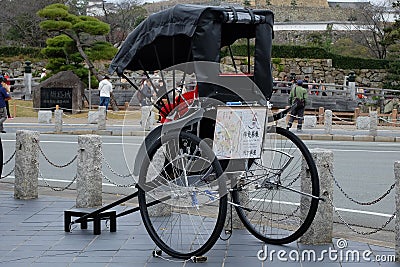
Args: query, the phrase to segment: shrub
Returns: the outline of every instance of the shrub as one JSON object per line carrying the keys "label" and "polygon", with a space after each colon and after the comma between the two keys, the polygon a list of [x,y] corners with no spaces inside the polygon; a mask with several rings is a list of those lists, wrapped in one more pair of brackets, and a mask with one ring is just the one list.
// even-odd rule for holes
{"label": "shrub", "polygon": [[[390,60],[375,59],[343,56],[337,54],[331,53],[320,47],[310,46],[302,46],[280,45],[272,45],[272,63],[279,64],[282,58],[294,58],[317,59],[332,59],[333,67],[343,69],[358,69],[362,68],[369,69],[385,69],[389,67]],[[235,56],[247,56],[247,45],[232,45],[232,51]],[[229,52],[228,49],[224,49],[220,52],[222,57],[229,56]],[[253,55],[255,50],[254,45],[251,45],[250,50],[251,55]]]}

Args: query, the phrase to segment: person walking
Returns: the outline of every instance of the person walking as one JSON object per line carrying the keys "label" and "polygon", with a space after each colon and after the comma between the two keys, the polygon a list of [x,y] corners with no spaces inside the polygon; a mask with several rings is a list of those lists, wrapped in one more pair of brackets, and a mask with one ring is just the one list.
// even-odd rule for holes
{"label": "person walking", "polygon": [[112,83],[110,81],[110,77],[106,75],[102,81],[101,80],[99,84],[100,96],[100,106],[104,106],[106,107],[106,111],[107,113],[109,102],[110,104],[110,96],[113,89]]}
{"label": "person walking", "polygon": [[5,122],[7,118],[6,101],[6,100],[10,99],[9,88],[8,84],[6,83],[8,82],[6,78],[3,77],[5,76],[0,76],[0,80],[1,84],[0,89],[0,132],[2,133],[6,133],[6,131],[4,129],[3,123]]}
{"label": "person walking", "polygon": [[140,95],[141,115],[141,119],[140,123],[144,130],[151,130],[151,128],[155,121],[153,112],[152,111],[153,107],[152,102],[152,97],[156,97],[156,93],[149,79],[145,79],[147,80],[143,80],[140,90],[142,91],[138,92]]}
{"label": "person walking", "polygon": [[303,121],[304,113],[307,97],[307,89],[303,88],[303,80],[298,80],[297,82],[297,86],[296,86],[292,89],[290,93],[289,102],[292,106],[291,112],[289,120],[287,127],[287,131],[291,128],[293,123],[295,119],[298,119],[297,131],[302,133],[302,125]]}
{"label": "person walking", "polygon": [[[8,87],[6,89],[10,94],[11,90],[11,85],[10,78],[9,74],[5,72],[5,73],[2,74],[5,79],[6,79],[6,83]],[[7,116],[9,119],[13,119],[13,117],[11,115],[9,105],[9,101],[7,100],[5,101],[6,105],[7,112]]]}

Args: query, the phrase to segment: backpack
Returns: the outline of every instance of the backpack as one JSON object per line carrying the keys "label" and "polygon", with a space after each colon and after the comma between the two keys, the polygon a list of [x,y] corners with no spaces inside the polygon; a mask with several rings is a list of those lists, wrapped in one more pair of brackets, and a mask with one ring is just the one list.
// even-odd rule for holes
{"label": "backpack", "polygon": [[301,98],[296,97],[296,91],[297,87],[295,87],[294,96],[294,104],[295,104],[297,108],[303,108],[305,107],[305,103],[304,99],[299,99]]}

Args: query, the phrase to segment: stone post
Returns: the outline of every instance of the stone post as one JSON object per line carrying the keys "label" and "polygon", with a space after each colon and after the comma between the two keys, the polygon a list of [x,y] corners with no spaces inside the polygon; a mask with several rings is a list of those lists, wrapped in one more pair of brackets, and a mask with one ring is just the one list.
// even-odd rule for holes
{"label": "stone post", "polygon": [[15,174],[14,197],[17,199],[33,199],[38,198],[38,186],[39,164],[39,132],[30,131],[26,130],[18,130],[16,133],[16,143],[15,166]]}
{"label": "stone post", "polygon": [[352,100],[356,100],[356,89],[355,82],[349,82],[348,84],[348,88],[350,96]]}
{"label": "stone post", "polygon": [[98,130],[106,130],[106,111],[105,106],[99,106],[98,109]]}
{"label": "stone post", "polygon": [[378,115],[377,111],[370,111],[369,115],[370,119],[370,125],[369,132],[371,136],[377,136],[378,122]]}
{"label": "stone post", "polygon": [[62,110],[59,109],[54,111],[55,127],[55,132],[60,133],[62,132],[63,120],[63,110]]}
{"label": "stone post", "polygon": [[400,208],[400,161],[395,161],[394,166],[395,181],[396,185],[395,200],[396,209],[395,228],[395,258],[396,262],[400,262],[400,218],[399,214]]}
{"label": "stone post", "polygon": [[96,135],[82,135],[78,137],[78,147],[77,180],[77,191],[76,208],[82,208],[97,207],[102,205],[102,149],[100,136]]}
{"label": "stone post", "polygon": [[[315,162],[319,174],[320,196],[327,201],[319,201],[318,209],[314,219],[310,227],[304,235],[300,239],[301,243],[314,245],[321,244],[327,244],[332,242],[333,222],[333,208],[330,201],[331,199],[333,202],[333,152],[329,150],[319,149],[314,149],[310,151]],[[303,192],[310,192],[311,181],[309,173],[306,169],[305,161],[303,160],[301,187]],[[300,203],[301,207],[300,212],[304,218],[307,211],[311,200],[310,197],[302,196]]]}
{"label": "stone post", "polygon": [[325,134],[332,134],[332,119],[333,115],[331,110],[325,110],[324,123]]}

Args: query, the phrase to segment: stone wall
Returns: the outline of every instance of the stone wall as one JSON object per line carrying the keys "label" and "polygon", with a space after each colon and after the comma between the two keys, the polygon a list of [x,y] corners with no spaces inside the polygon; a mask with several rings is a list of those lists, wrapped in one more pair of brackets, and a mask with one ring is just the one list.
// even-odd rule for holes
{"label": "stone wall", "polygon": [[275,22],[306,22],[329,21],[349,21],[349,19],[356,15],[356,9],[345,9],[338,7],[331,8],[327,7],[300,7],[302,6],[295,7],[273,6],[268,7],[274,14]]}
{"label": "stone wall", "polygon": [[[310,80],[314,79],[318,80],[322,79],[327,83],[343,84],[345,77],[352,71],[354,71],[356,75],[356,81],[358,84],[374,88],[382,88],[384,79],[388,73],[383,69],[355,69],[351,70],[339,69],[332,67],[332,59],[281,59],[279,64],[273,64],[273,76],[276,77],[281,78],[285,75],[290,76],[291,73],[295,73],[297,77],[302,78],[306,75],[310,76]],[[274,60],[274,62],[279,61],[279,60]]]}
{"label": "stone wall", "polygon": [[[328,7],[328,1],[326,0],[295,0],[296,6],[313,7]],[[292,4],[292,0],[270,0],[271,4],[275,6],[291,6]],[[255,1],[257,6],[258,2],[264,2],[265,4],[265,1]]]}
{"label": "stone wall", "polygon": [[358,40],[362,41],[362,33],[355,31],[350,32],[346,31],[333,31],[328,38],[327,31],[298,31],[286,30],[284,31],[275,31],[274,34],[273,44],[282,45],[307,45],[311,43],[314,38],[319,37],[321,38],[322,42],[324,42],[328,39],[333,43],[343,38],[350,38],[353,40]]}
{"label": "stone wall", "polygon": [[[9,63],[2,61],[0,61],[0,71],[3,72],[7,72],[11,75],[10,76],[15,78],[22,77],[24,76],[24,72],[25,62],[23,61],[16,61]],[[31,65],[32,69],[32,76],[35,77],[40,77],[43,68],[45,67],[46,63],[44,62],[36,62],[38,63],[34,63]]]}
{"label": "stone wall", "polygon": [[[375,88],[382,88],[384,79],[387,75],[387,71],[383,69],[354,69],[350,70],[333,68],[331,59],[309,59],[287,58],[283,58],[279,59],[273,59],[273,77],[277,78],[281,81],[286,74],[289,78],[292,72],[294,73],[298,79],[303,79],[306,75],[310,77],[310,82],[314,79],[317,81],[323,79],[325,83],[343,84],[346,76],[352,71],[354,71],[356,75],[356,81],[358,85],[360,85]],[[246,63],[247,59],[246,57],[235,57],[235,62],[239,69],[247,72],[247,67]],[[222,63],[227,65],[224,71],[232,71],[231,65],[232,61],[229,57],[225,57],[222,61]],[[253,60],[251,60],[252,64]]]}

